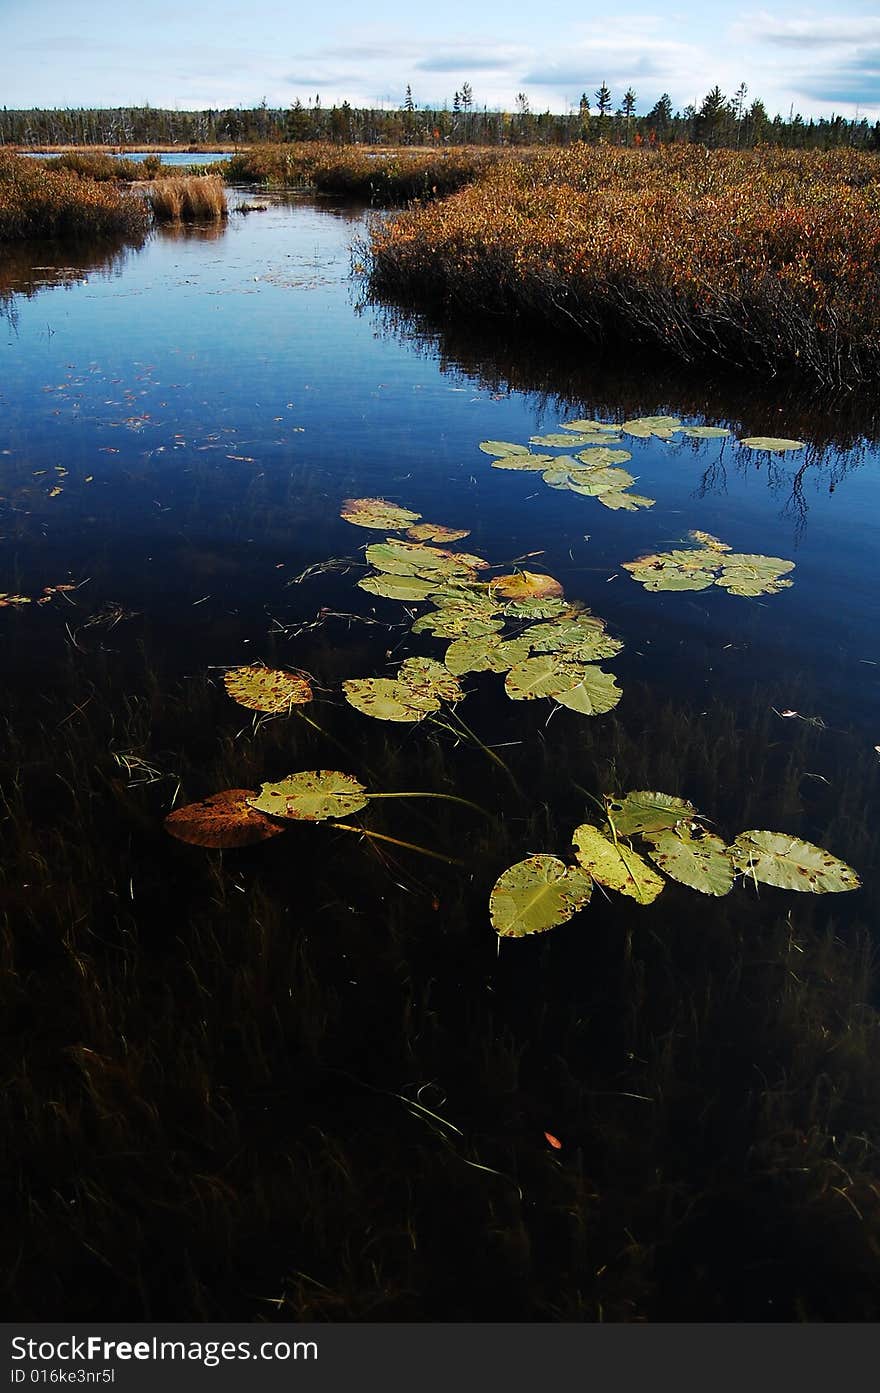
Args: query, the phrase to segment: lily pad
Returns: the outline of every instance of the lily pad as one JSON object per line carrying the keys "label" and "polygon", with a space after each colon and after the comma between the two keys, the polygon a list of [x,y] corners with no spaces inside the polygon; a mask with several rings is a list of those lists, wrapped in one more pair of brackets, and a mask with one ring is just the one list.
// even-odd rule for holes
{"label": "lily pad", "polygon": [[458,529],[438,524],[424,523],[419,523],[407,529],[406,537],[417,542],[452,542],[464,539],[471,534],[469,529]]}
{"label": "lily pad", "polygon": [[289,820],[318,821],[347,816],[363,808],[370,799],[365,788],[354,776],[337,771],[317,770],[297,772],[280,781],[263,783],[258,794],[247,799],[248,806],[273,817]]}
{"label": "lily pad", "polygon": [[714,583],[736,595],[751,596],[776,593],[792,583],[780,578],[794,568],[794,563],[780,558],[731,552],[727,545],[706,533],[691,533],[694,539],[704,544],[692,549],[677,549],[669,552],[643,556],[622,566],[649,590],[704,590]]}
{"label": "lily pad", "polygon": [[529,620],[548,619],[569,613],[569,606],[562,597],[550,595],[546,597],[512,601],[505,605],[503,612],[506,618],[518,620]]}
{"label": "lily pad", "polygon": [[570,448],[576,445],[587,445],[592,438],[590,434],[579,435],[559,432],[530,437],[530,443],[541,446]]}
{"label": "lily pad", "polygon": [[527,453],[500,457],[493,460],[492,467],[503,470],[533,472],[541,472],[547,469],[552,457],[545,455]]}
{"label": "lily pad", "polygon": [[609,815],[617,831],[626,836],[675,828],[680,822],[690,822],[699,816],[695,808],[689,801],[660,792],[644,791],[633,791],[620,798],[608,798],[606,802]]}
{"label": "lily pad", "polygon": [[545,574],[525,570],[498,576],[490,582],[492,595],[516,601],[523,601],[563,596],[563,588],[553,577]]}
{"label": "lily pad", "polygon": [[583,464],[589,467],[609,466],[628,462],[633,458],[632,453],[625,449],[617,449],[594,445],[592,448],[582,450],[578,452],[576,458]]}
{"label": "lily pad", "polygon": [[359,581],[358,587],[369,593],[400,601],[418,601],[427,599],[434,589],[434,583],[416,577],[386,574],[365,577]]}
{"label": "lily pad", "polygon": [[528,446],[501,441],[487,440],[479,443],[479,449],[487,454],[501,457],[525,454],[530,454]]}
{"label": "lily pad", "polygon": [[682,428],[681,432],[684,436],[696,439],[711,439],[728,437],[731,433],[729,429],[715,426],[691,426]]}
{"label": "lily pad", "polygon": [[757,450],[776,452],[796,451],[805,448],[805,442],[798,440],[765,436],[757,436],[741,439],[739,443],[749,448]]}
{"label": "lily pad", "polygon": [[596,882],[610,889],[616,890],[643,904],[651,903],[663,890],[664,882],[642,857],[625,844],[615,842],[594,825],[584,824],[574,830],[573,843],[577,860]]}
{"label": "lily pad", "polygon": [[460,638],[449,645],[444,658],[445,665],[453,674],[460,675],[466,672],[488,671],[499,674],[507,671],[517,663],[526,659],[529,654],[529,643],[526,637],[504,641],[499,634],[482,637]]}
{"label": "lily pad", "polygon": [[567,654],[551,653],[531,657],[511,668],[505,680],[505,691],[512,700],[529,700],[543,698],[551,698],[572,709],[587,715],[601,714],[610,710],[618,704],[622,694],[613,676],[595,666],[574,661]]}
{"label": "lily pad", "polygon": [[346,679],[342,685],[345,698],[351,706],[372,718],[405,723],[415,723],[420,721],[428,714],[440,709],[440,700],[429,692],[416,691],[402,682],[387,678]]}
{"label": "lily pad", "polygon": [[818,893],[833,893],[858,889],[861,883],[857,873],[849,866],[824,849],[784,833],[756,830],[749,830],[740,834],[730,847],[733,864],[745,878],[790,890]]}
{"label": "lily pad", "polygon": [[618,492],[627,488],[635,482],[634,477],[623,469],[609,467],[589,468],[582,468],[582,472],[570,476],[569,488],[574,492],[595,497],[607,492]]}
{"label": "lily pad", "polygon": [[344,500],[343,508],[340,515],[343,519],[355,525],[373,529],[392,530],[405,528],[418,521],[421,515],[382,498],[353,498]]}
{"label": "lily pad", "polygon": [[309,703],[313,698],[312,688],[306,679],[282,670],[253,665],[228,669],[223,678],[227,693],[242,706],[260,712],[274,714],[289,710],[292,706]]}
{"label": "lily pad", "polygon": [[412,633],[430,632],[434,637],[451,639],[464,638],[476,639],[499,632],[504,626],[504,620],[490,616],[483,616],[468,609],[445,608],[430,611],[416,620],[412,627]]}
{"label": "lily pad", "polygon": [[670,439],[674,431],[681,427],[681,422],[678,418],[671,416],[650,416],[625,420],[619,429],[623,432],[629,434],[636,438],[649,438],[653,436],[662,439]]}
{"label": "lily pad", "polygon": [[636,511],[641,508],[653,507],[656,500],[629,492],[608,491],[598,495],[598,502],[608,508],[614,510]]}
{"label": "lily pad", "polygon": [[567,921],[588,903],[592,890],[592,879],[580,868],[567,865],[557,858],[549,855],[534,855],[510,867],[502,873],[492,890],[489,902],[491,923],[499,937],[521,937],[546,931]]}
{"label": "lily pad", "polygon": [[612,423],[606,423],[595,420],[578,419],[570,422],[561,423],[560,429],[566,431],[592,434],[599,433],[617,432],[619,428]]}
{"label": "lily pad", "polygon": [[434,659],[423,657],[413,657],[404,660],[397,673],[397,681],[417,695],[456,701],[462,699],[464,695],[456,676],[443,664]]}
{"label": "lily pad", "polygon": [[734,870],[729,849],[719,836],[700,830],[695,831],[684,822],[677,827],[645,833],[645,840],[650,844],[649,857],[669,877],[702,893],[718,897],[726,895],[733,886]]}
{"label": "lily pad", "polygon": [[218,849],[227,849],[255,844],[283,833],[285,829],[263,813],[251,807],[248,800],[257,796],[255,790],[235,788],[216,793],[205,799],[175,810],[164,819],[165,830],[179,840],[194,845]]}

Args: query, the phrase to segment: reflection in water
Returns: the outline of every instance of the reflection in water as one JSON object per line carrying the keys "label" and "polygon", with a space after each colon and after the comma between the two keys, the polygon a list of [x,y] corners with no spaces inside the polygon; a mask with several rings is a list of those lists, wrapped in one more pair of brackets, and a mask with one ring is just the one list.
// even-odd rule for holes
{"label": "reflection in water", "polygon": [[131,239],[119,238],[87,243],[47,241],[10,244],[4,247],[0,261],[0,309],[11,321],[15,320],[15,296],[30,298],[45,290],[81,284],[87,276],[95,274],[107,280],[119,276],[132,248]]}

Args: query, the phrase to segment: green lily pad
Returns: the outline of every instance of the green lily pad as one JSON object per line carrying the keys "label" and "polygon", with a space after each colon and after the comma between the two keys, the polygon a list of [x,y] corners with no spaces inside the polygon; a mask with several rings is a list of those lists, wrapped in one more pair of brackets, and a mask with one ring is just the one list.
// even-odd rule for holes
{"label": "green lily pad", "polygon": [[729,850],[719,836],[700,830],[694,831],[684,822],[677,827],[644,833],[645,839],[650,845],[649,858],[669,877],[702,893],[718,897],[726,895],[733,886],[734,870]]}
{"label": "green lily pad", "polygon": [[534,855],[507,868],[495,883],[489,901],[491,923],[499,937],[520,937],[543,932],[565,922],[588,903],[592,890],[592,879],[580,868],[567,865],[557,858],[549,855]]}
{"label": "green lily pad", "polygon": [[617,705],[622,694],[613,676],[592,665],[576,662],[566,654],[552,653],[531,657],[511,668],[505,680],[505,692],[513,700],[526,700],[550,698],[582,714],[593,715],[607,712]]}
{"label": "green lily pad", "polygon": [[560,429],[566,431],[591,434],[600,433],[616,432],[620,429],[612,423],[606,423],[594,420],[579,419],[561,424]]}
{"label": "green lily pad", "polygon": [[824,849],[784,833],[756,830],[749,830],[740,834],[731,845],[730,850],[734,866],[747,879],[790,890],[818,893],[833,893],[858,889],[861,883],[857,873],[849,866]]}
{"label": "green lily pad", "polygon": [[431,611],[416,620],[412,627],[412,633],[430,632],[434,637],[455,639],[460,638],[476,639],[499,632],[504,626],[504,621],[490,616],[485,617],[464,609],[445,608]]}
{"label": "green lily pad", "polygon": [[692,549],[677,549],[670,552],[643,556],[622,566],[649,590],[704,590],[714,583],[734,594],[750,596],[776,593],[792,583],[780,578],[794,568],[794,563],[780,558],[731,552],[727,545],[706,533],[691,533],[694,539],[703,544]]}
{"label": "green lily pad", "polygon": [[464,539],[470,535],[470,529],[457,529],[443,525],[428,523],[419,523],[407,529],[406,536],[411,540],[418,542],[452,542]]}
{"label": "green lily pad", "polygon": [[599,829],[589,824],[583,824],[574,830],[573,843],[577,861],[597,883],[631,897],[639,904],[650,904],[663,890],[664,882],[642,857],[620,841],[616,844]]}
{"label": "green lily pad", "polygon": [[739,443],[749,448],[757,450],[776,452],[796,451],[805,448],[805,442],[792,439],[758,436],[740,439]]}
{"label": "green lily pad", "polygon": [[715,426],[692,426],[682,428],[681,432],[684,436],[696,439],[711,439],[728,437],[731,433],[729,429]]}
{"label": "green lily pad", "polygon": [[547,597],[513,601],[506,604],[503,611],[505,617],[516,620],[527,620],[547,619],[569,613],[569,607],[566,601],[561,597],[552,595]]}
{"label": "green lily pad", "polygon": [[493,460],[491,467],[504,470],[532,472],[541,472],[546,470],[553,456],[527,453],[500,457]]}
{"label": "green lily pad", "polygon": [[608,491],[598,495],[598,502],[607,508],[614,510],[635,511],[641,508],[653,507],[656,500],[629,492]]}
{"label": "green lily pad", "polygon": [[344,500],[341,517],[352,524],[373,529],[392,530],[404,528],[418,521],[421,515],[382,498],[353,498]]}
{"label": "green lily pad", "polygon": [[354,776],[336,771],[317,770],[294,773],[279,782],[262,784],[259,794],[247,799],[248,806],[260,812],[282,819],[317,821],[346,816],[363,808],[369,800],[366,789]]}
{"label": "green lily pad", "polygon": [[609,492],[617,492],[630,486],[635,482],[634,477],[625,470],[612,467],[589,468],[582,466],[577,473],[571,472],[569,486],[571,491],[588,496],[597,496]]}
{"label": "green lily pad", "polygon": [[390,574],[366,576],[358,582],[358,587],[369,593],[400,601],[418,601],[428,599],[434,588],[433,583],[415,577]]}
{"label": "green lily pad", "polygon": [[631,791],[621,798],[610,798],[606,800],[609,816],[618,832],[626,836],[675,828],[680,822],[690,822],[699,816],[694,807],[689,801],[659,792],[647,791]]}
{"label": "green lily pad", "polygon": [[228,669],[223,679],[227,693],[242,706],[259,712],[275,714],[290,710],[294,705],[306,704],[314,698],[310,683],[303,678],[280,669],[267,668],[257,664]]}
{"label": "green lily pad", "polygon": [[462,699],[464,694],[457,679],[445,665],[433,659],[425,657],[413,657],[404,660],[398,671],[396,680],[416,695],[455,701]]}
{"label": "green lily pad", "polygon": [[501,441],[487,440],[479,443],[479,449],[487,454],[501,457],[526,454],[530,453],[527,446]]}
{"label": "green lily pad", "polygon": [[577,453],[576,459],[589,468],[610,466],[628,462],[633,458],[632,453],[625,449],[617,449],[600,446],[595,446],[591,448],[582,450]]}
{"label": "green lily pad", "polygon": [[390,678],[367,678],[363,679],[348,679],[342,683],[345,698],[352,707],[373,718],[404,723],[414,723],[422,720],[424,716],[440,709],[440,700],[429,693],[417,692],[403,683]]}
{"label": "green lily pad", "polygon": [[587,445],[593,437],[589,434],[578,435],[560,432],[534,436],[530,437],[530,443],[541,446],[570,448],[576,445]]}

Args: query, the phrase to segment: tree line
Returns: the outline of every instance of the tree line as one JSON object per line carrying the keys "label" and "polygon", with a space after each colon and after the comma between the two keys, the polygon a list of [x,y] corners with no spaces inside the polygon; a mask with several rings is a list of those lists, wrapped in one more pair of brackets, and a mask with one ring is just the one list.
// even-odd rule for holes
{"label": "tree line", "polygon": [[518,93],[511,111],[478,106],[468,81],[443,108],[417,105],[409,85],[397,109],[355,107],[346,102],[324,107],[319,94],[285,108],[270,108],[265,101],[253,108],[223,108],[194,111],[135,106],[114,108],[6,109],[0,113],[0,144],[28,145],[233,145],[263,142],[331,141],[341,144],[398,144],[563,145],[578,141],[639,146],[692,142],[714,147],[747,148],[768,144],[791,148],[880,148],[880,124],[836,116],[807,120],[793,111],[786,117],[770,115],[761,99],[750,99],[745,82],[729,98],[715,85],[699,104],[675,110],[668,94],[663,94],[647,112],[639,113],[637,95],[631,87],[616,101],[605,82],[591,92],[583,91],[577,108],[566,113],[534,112],[525,93]]}

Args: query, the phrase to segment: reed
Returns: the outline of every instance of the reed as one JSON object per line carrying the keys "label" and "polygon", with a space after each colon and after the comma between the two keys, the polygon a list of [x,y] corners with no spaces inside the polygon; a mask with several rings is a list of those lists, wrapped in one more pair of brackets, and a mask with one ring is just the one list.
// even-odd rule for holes
{"label": "reed", "polygon": [[156,179],[146,190],[146,196],[157,222],[198,221],[220,221],[227,217],[227,204],[225,191],[222,180],[216,176],[185,176]]}
{"label": "reed", "polygon": [[50,170],[33,160],[3,153],[0,157],[0,242],[18,241],[28,238],[94,238],[120,235],[136,241],[144,236],[149,224],[149,213],[142,199],[120,188],[114,183],[82,177],[71,170]]}
{"label": "reed", "polygon": [[649,151],[578,147],[502,163],[451,198],[403,213],[374,227],[368,255],[373,293],[439,309],[445,314],[537,324],[586,339],[596,346],[616,342],[661,350],[687,363],[715,359],[751,372],[803,375],[826,386],[848,387],[874,380],[880,355],[880,160],[853,152],[709,151],[696,147]]}

